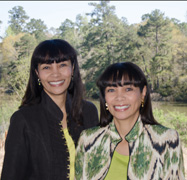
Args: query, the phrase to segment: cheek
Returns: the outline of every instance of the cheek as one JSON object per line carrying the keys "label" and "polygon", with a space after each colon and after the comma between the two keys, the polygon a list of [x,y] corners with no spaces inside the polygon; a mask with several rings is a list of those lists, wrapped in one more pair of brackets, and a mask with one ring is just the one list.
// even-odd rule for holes
{"label": "cheek", "polygon": [[134,93],[136,92],[132,93],[131,95],[126,96],[126,97],[129,101],[134,103],[135,104],[141,104],[141,98],[142,100],[141,95],[140,93]]}
{"label": "cheek", "polygon": [[61,72],[62,75],[67,77],[71,77],[72,75],[72,68],[68,67],[66,68],[64,68]]}
{"label": "cheek", "polygon": [[105,100],[109,107],[112,103],[113,99],[113,97],[111,95],[105,95]]}
{"label": "cheek", "polygon": [[42,72],[43,71],[39,72],[41,71],[38,71],[38,76],[41,80],[46,78],[47,76],[47,74]]}

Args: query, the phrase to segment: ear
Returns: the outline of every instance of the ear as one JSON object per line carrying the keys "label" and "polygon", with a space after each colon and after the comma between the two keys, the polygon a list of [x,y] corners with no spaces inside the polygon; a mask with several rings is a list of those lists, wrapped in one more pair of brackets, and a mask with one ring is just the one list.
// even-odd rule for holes
{"label": "ear", "polygon": [[35,72],[38,77],[39,77],[39,74],[36,68],[35,71]]}
{"label": "ear", "polygon": [[146,95],[147,90],[147,86],[144,86],[143,90],[142,91],[142,99],[144,99]]}

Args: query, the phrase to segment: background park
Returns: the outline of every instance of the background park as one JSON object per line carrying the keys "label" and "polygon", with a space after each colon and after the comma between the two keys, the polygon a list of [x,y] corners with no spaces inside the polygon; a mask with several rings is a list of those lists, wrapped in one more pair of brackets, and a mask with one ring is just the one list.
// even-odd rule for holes
{"label": "background park", "polygon": [[[5,135],[8,129],[10,117],[14,111],[18,109],[27,84],[31,56],[34,49],[38,43],[44,40],[58,38],[67,40],[77,50],[79,63],[82,77],[85,87],[85,97],[93,102],[99,109],[99,105],[98,101],[99,93],[95,84],[96,80],[100,74],[109,64],[117,62],[130,61],[140,66],[146,75],[151,89],[151,95],[153,103],[154,114],[157,121],[168,127],[176,129],[178,131],[183,144],[185,162],[186,176],[187,178],[187,95],[187,9],[186,12],[186,21],[182,22],[174,17],[170,18],[165,15],[165,13],[158,9],[153,9],[148,13],[142,14],[140,23],[129,24],[126,17],[119,18],[116,13],[115,6],[108,1],[101,1],[93,2],[91,1],[87,4],[93,9],[83,15],[77,14],[74,21],[67,18],[62,22],[58,28],[48,28],[43,20],[30,17],[22,6],[15,6],[8,10],[9,17],[8,25],[4,33],[0,38],[0,129],[0,164],[2,164]],[[3,22],[0,15],[0,30]]]}

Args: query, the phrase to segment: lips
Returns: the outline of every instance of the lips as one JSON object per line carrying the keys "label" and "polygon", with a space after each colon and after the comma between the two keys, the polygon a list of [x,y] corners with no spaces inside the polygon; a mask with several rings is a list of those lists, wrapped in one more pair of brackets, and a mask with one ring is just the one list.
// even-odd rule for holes
{"label": "lips", "polygon": [[60,81],[50,82],[48,83],[51,85],[52,85],[56,86],[61,85],[63,84],[65,80]]}
{"label": "lips", "polygon": [[130,106],[131,105],[116,105],[118,106],[114,106],[114,109],[117,111],[123,111],[127,110]]}

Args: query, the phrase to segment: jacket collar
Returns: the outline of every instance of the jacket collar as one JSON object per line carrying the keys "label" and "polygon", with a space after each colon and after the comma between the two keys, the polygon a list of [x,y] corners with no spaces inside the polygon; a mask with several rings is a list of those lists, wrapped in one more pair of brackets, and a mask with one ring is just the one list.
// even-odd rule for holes
{"label": "jacket collar", "polygon": [[133,127],[130,131],[126,136],[125,138],[129,143],[134,141],[140,136],[143,131],[143,126],[144,128],[143,123],[141,119],[141,116],[139,116],[138,119]]}
{"label": "jacket collar", "polygon": [[[143,124],[141,120],[141,116],[139,116],[138,119],[131,130],[130,131],[126,136],[125,138],[129,143],[135,141],[141,134],[143,130]],[[114,123],[114,121],[112,121],[109,125],[110,133],[112,140],[113,143],[116,144],[122,140],[122,139],[119,134]]]}
{"label": "jacket collar", "polygon": [[[41,102],[43,106],[44,107],[46,108],[48,112],[50,112],[53,116],[54,117],[60,121],[62,120],[63,116],[63,114],[61,110],[55,102],[51,99],[47,93],[43,90],[41,94]],[[67,92],[66,105],[66,112],[69,114],[71,106],[71,101],[68,93]]]}

